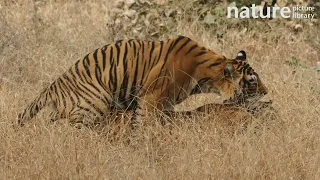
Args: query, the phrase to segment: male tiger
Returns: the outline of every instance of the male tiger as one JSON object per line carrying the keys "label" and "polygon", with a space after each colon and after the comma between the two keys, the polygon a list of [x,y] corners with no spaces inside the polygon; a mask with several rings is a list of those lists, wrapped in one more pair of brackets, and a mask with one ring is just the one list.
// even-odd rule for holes
{"label": "male tiger", "polygon": [[21,126],[28,120],[32,119],[44,106],[51,105],[55,111],[52,115],[52,120],[63,118],[68,118],[71,123],[81,122],[82,119],[88,115],[92,117],[100,118],[113,109],[130,109],[135,110],[135,119],[139,119],[147,113],[147,110],[151,110],[156,108],[161,110],[168,109],[187,98],[191,94],[213,92],[219,93],[227,98],[232,97],[237,86],[242,73],[243,67],[247,68],[250,66],[246,62],[246,55],[244,51],[240,51],[235,59],[229,59],[204,47],[187,37],[181,36],[163,41],[119,40],[96,50],[88,54],[82,59],[78,60],[72,67],[42,92],[18,117],[18,122]]}

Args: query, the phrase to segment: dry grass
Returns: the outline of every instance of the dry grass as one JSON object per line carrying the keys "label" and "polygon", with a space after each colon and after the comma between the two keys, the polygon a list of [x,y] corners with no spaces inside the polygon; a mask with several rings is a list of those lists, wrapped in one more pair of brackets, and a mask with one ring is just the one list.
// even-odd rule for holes
{"label": "dry grass", "polygon": [[[274,100],[274,106],[279,112],[273,119],[267,115],[255,118],[243,112],[218,111],[208,115],[194,115],[190,117],[176,117],[169,125],[160,125],[157,119],[133,132],[128,132],[125,126],[112,137],[112,127],[109,134],[86,129],[75,129],[63,121],[52,124],[47,123],[47,109],[24,127],[16,129],[12,125],[18,113],[45,87],[62,73],[79,58],[96,48],[111,42],[114,37],[106,30],[107,12],[112,5],[98,1],[80,1],[72,0],[61,3],[37,1],[35,5],[32,0],[20,1],[22,4],[6,1],[0,1],[0,76],[1,80],[0,103],[0,179],[210,179],[320,179],[320,80],[320,74],[308,68],[320,60],[320,51],[308,43],[310,39],[319,42],[319,32],[316,27],[310,27],[299,33],[294,33],[288,28],[275,28],[271,31],[240,33],[230,30],[221,42],[195,23],[186,24],[182,21],[177,26],[177,32],[190,37],[217,51],[232,57],[241,49],[246,50],[252,65],[260,74],[270,92],[265,98]],[[292,56],[305,61],[307,68],[299,66],[293,68],[284,63]],[[206,96],[204,101],[209,101],[210,96]],[[192,98],[188,105],[192,105]]]}

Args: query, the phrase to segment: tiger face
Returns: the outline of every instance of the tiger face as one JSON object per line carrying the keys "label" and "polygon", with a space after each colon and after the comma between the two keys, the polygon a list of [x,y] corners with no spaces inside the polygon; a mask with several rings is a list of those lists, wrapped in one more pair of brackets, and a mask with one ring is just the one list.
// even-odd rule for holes
{"label": "tiger face", "polygon": [[[216,93],[221,95],[226,98],[230,98],[234,96],[234,89],[238,88],[238,83],[244,71],[243,70],[244,66],[250,67],[246,60],[246,55],[245,51],[241,50],[237,55],[235,59],[228,59],[221,55],[215,54],[210,58],[215,60],[208,63],[204,63],[199,66],[197,71],[200,77],[191,94],[206,93]],[[216,75],[220,73],[220,77]]]}
{"label": "tiger face", "polygon": [[256,101],[260,99],[269,92],[268,91],[268,90],[262,81],[257,73],[250,67],[243,73],[243,77],[241,79],[239,83],[239,90],[235,92],[235,98],[234,96],[235,101],[239,104],[242,104],[251,101]]}

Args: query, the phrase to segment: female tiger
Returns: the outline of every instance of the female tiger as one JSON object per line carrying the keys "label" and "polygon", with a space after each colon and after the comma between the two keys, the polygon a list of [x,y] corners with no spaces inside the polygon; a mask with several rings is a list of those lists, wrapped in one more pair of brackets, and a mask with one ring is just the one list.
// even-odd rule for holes
{"label": "female tiger", "polygon": [[235,95],[234,97],[230,99],[225,101],[225,103],[234,103],[238,105],[243,105],[247,104],[251,102],[255,102],[262,98],[262,97],[268,93],[268,91],[266,87],[262,81],[257,73],[250,67],[246,68],[248,69],[244,69],[242,78],[239,82],[239,88],[235,90]]}
{"label": "female tiger", "polygon": [[[235,90],[235,92],[234,97],[224,101],[223,104],[208,104],[200,107],[196,109],[197,111],[202,112],[211,112],[214,108],[215,110],[225,108],[235,109],[244,108],[248,111],[254,114],[264,108],[265,108],[269,107],[272,103],[272,101],[267,102],[259,101],[262,97],[268,93],[268,90],[262,81],[257,73],[250,67],[247,68],[243,70],[243,75],[239,82],[239,88]],[[188,114],[188,112],[185,113]]]}
{"label": "female tiger", "polygon": [[50,105],[54,110],[52,119],[68,118],[72,124],[73,123],[80,121],[86,116],[100,118],[113,109],[135,109],[136,119],[139,119],[147,113],[147,110],[151,110],[156,108],[161,110],[173,108],[172,106],[184,100],[191,94],[213,92],[219,93],[226,98],[232,97],[235,89],[238,85],[242,72],[243,66],[250,67],[246,62],[246,55],[244,51],[240,51],[235,59],[229,59],[204,47],[187,37],[179,36],[174,38],[163,41],[119,40],[96,50],[88,54],[82,59],[78,60],[75,64],[41,93],[18,117],[18,122],[21,126],[27,121],[34,117],[43,107]]}

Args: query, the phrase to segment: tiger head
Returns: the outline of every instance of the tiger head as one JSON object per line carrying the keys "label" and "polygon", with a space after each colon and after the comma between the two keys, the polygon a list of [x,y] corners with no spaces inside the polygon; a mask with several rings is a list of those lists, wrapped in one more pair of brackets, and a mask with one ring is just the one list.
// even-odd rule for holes
{"label": "tiger head", "polygon": [[268,93],[268,91],[266,87],[263,83],[258,74],[250,67],[244,70],[243,75],[239,83],[239,89],[240,90],[236,91],[235,96],[236,102],[241,103],[245,103],[246,101],[255,100],[255,101],[258,100]]}
{"label": "tiger head", "polygon": [[230,98],[234,96],[235,89],[238,89],[239,82],[242,76],[245,71],[244,70],[250,67],[246,60],[246,55],[245,51],[240,51],[237,55],[235,59],[228,59],[224,56],[213,53],[209,56],[207,60],[200,62],[198,68],[197,73],[200,74],[198,80],[197,84],[191,93],[192,94],[196,94],[201,92],[204,93],[209,93],[213,92],[221,95],[226,98]]}

